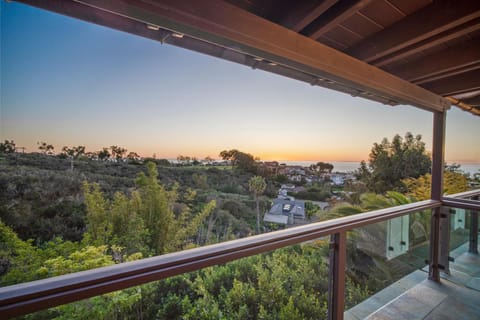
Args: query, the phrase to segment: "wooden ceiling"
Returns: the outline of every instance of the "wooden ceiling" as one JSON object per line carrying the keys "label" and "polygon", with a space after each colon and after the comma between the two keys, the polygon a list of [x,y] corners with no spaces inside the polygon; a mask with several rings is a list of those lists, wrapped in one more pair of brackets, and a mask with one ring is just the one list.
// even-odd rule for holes
{"label": "wooden ceiling", "polygon": [[452,102],[480,116],[480,0],[445,0],[441,1],[421,0],[305,0],[288,1],[267,0],[227,0],[232,4],[377,67],[444,97],[450,97]]}
{"label": "wooden ceiling", "polygon": [[[174,0],[114,0],[110,1],[92,0],[71,1],[37,0],[19,0],[25,3],[149,38],[211,55],[292,78],[392,105],[406,102],[432,111],[444,102],[438,102],[425,91],[417,90],[416,85],[448,99],[452,103],[476,115],[480,115],[480,1],[476,0],[282,0],[204,0],[200,1]],[[349,73],[348,67],[331,66],[337,64],[349,64],[359,75]],[[324,45],[315,47],[311,41]],[[396,81],[396,76],[406,81]],[[242,31],[235,32],[235,26]],[[319,54],[314,62],[315,53]]]}

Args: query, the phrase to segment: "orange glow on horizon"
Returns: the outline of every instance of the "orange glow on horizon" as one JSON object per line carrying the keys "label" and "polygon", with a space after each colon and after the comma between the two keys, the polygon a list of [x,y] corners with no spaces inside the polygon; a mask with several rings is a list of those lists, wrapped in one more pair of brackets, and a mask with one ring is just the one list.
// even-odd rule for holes
{"label": "orange glow on horizon", "polygon": [[287,153],[279,152],[277,153],[271,153],[259,154],[258,156],[260,160],[267,161],[313,161],[311,162],[320,161],[343,162],[360,162],[362,158],[355,155],[346,156],[346,155],[333,154],[329,154],[323,153],[321,154],[305,152],[307,153],[297,154],[292,155]]}

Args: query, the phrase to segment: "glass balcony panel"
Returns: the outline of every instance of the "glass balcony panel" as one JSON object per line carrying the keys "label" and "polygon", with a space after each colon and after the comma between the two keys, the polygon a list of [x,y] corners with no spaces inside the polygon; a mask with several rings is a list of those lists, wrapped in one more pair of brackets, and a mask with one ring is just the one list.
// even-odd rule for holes
{"label": "glass balcony panel", "polygon": [[[459,285],[478,291],[480,291],[480,261],[478,241],[479,234],[478,225],[478,211],[455,208],[450,208],[450,215],[451,221],[450,228],[450,233],[449,272],[441,275],[446,279]],[[477,222],[473,221],[476,217]]]}
{"label": "glass balcony panel", "polygon": [[471,211],[469,210],[457,208],[449,208],[450,222],[450,237],[449,248],[451,257],[459,255],[468,251],[469,243],[469,238],[471,226]]}
{"label": "glass balcony panel", "polygon": [[[347,268],[346,273],[350,276],[346,283],[346,306],[345,319],[363,319],[428,277],[428,267],[425,268],[429,255],[430,245],[430,224],[431,210],[424,210],[353,230],[347,234]],[[351,298],[356,290],[361,290],[363,299],[359,301]]]}

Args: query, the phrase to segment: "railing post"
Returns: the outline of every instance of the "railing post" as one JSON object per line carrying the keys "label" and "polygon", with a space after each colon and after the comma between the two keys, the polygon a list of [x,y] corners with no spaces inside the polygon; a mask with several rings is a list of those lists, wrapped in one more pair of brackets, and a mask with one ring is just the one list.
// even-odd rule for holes
{"label": "railing post", "polygon": [[[479,211],[474,210],[470,210],[470,224],[469,245],[469,252],[471,253],[478,254],[478,217]],[[475,200],[479,200],[479,196],[476,196],[472,198]]]}
{"label": "railing post", "polygon": [[[445,134],[446,112],[434,112],[433,117],[433,133],[432,156],[432,170],[431,193],[431,199],[441,201],[443,193],[443,182]],[[441,235],[440,231],[441,217],[441,208],[435,208],[432,215],[431,222],[430,248],[429,271],[429,279],[438,282],[440,281],[440,272],[439,268],[440,254],[440,241]],[[443,228],[443,235],[445,239],[446,228]],[[449,219],[444,219],[448,221],[449,223]]]}
{"label": "railing post", "polygon": [[346,259],[346,232],[341,232],[332,235],[330,245],[330,257],[329,272],[328,319],[333,320],[343,320],[345,304],[345,281]]}
{"label": "railing post", "polygon": [[447,274],[450,274],[449,264],[450,262],[450,239],[451,223],[451,219],[452,209],[447,207],[442,206],[440,209],[440,230],[439,235],[440,233],[439,246],[439,259],[438,268]]}

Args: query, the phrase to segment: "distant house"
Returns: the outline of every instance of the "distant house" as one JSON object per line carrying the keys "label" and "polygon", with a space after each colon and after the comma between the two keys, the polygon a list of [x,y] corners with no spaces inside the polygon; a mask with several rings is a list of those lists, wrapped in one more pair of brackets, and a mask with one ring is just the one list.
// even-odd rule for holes
{"label": "distant house", "polygon": [[281,188],[278,192],[278,196],[281,197],[287,197],[288,195],[288,190],[282,188],[282,190]]}
{"label": "distant house", "polygon": [[345,175],[338,174],[334,174],[330,176],[330,179],[334,185],[338,185],[339,186],[344,185],[345,181]]}
{"label": "distant house", "polygon": [[287,176],[287,177],[289,181],[297,182],[301,182],[303,178],[303,176],[299,174],[291,174]]}
{"label": "distant house", "polygon": [[257,162],[257,170],[261,171],[263,175],[277,175],[279,172],[279,163],[276,161],[266,161],[264,162]]}
{"label": "distant house", "polygon": [[306,173],[306,168],[305,168],[301,166],[286,166],[282,164],[280,164],[280,169],[279,167],[278,172],[279,174],[288,175],[292,175],[296,174],[301,175],[305,175]]}
{"label": "distant house", "polygon": [[304,201],[289,199],[278,198],[273,201],[273,204],[269,212],[265,213],[264,222],[268,222],[287,225],[288,224],[294,224],[295,219],[305,220],[305,205]]}

